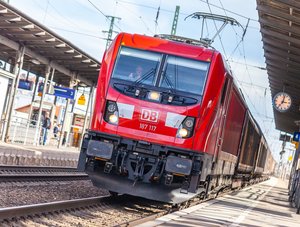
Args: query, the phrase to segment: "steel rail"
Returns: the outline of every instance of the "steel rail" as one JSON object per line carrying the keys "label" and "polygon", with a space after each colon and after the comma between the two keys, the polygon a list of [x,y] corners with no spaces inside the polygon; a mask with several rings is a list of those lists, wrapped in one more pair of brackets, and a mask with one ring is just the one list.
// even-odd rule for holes
{"label": "steel rail", "polygon": [[69,172],[77,171],[77,168],[71,167],[52,166],[26,166],[8,165],[0,165],[0,171],[13,171],[18,170],[22,171],[26,170],[39,171],[37,170],[44,171],[71,171]]}
{"label": "steel rail", "polygon": [[0,221],[4,221],[6,220],[8,221],[14,218],[26,217],[30,215],[35,215],[51,213],[52,212],[65,210],[77,208],[82,208],[87,207],[98,204],[107,198],[111,198],[108,196],[100,196],[98,197],[93,197],[81,199],[68,200],[62,201],[53,202],[37,204],[28,205],[12,207],[4,208],[0,208]]}
{"label": "steel rail", "polygon": [[57,181],[62,180],[71,180],[88,179],[88,175],[84,173],[69,174],[65,173],[60,174],[54,173],[52,174],[0,174],[0,182],[22,181],[48,181],[53,180]]}
{"label": "steel rail", "polygon": [[166,211],[162,211],[152,215],[136,219],[116,225],[115,226],[115,227],[119,226],[117,227],[131,227],[142,224],[146,222],[152,221],[158,218],[168,214],[169,213],[171,212],[167,210]]}

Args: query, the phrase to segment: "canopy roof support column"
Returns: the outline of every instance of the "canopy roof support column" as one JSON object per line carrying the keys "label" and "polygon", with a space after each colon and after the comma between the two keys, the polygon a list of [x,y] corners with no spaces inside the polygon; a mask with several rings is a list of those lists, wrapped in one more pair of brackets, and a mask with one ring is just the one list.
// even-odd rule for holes
{"label": "canopy roof support column", "polygon": [[8,142],[9,138],[9,133],[11,125],[12,118],[15,102],[15,100],[19,83],[20,74],[23,66],[25,50],[25,46],[20,46],[20,48],[17,52],[16,61],[13,71],[13,74],[16,76],[13,81],[12,88],[12,94],[9,100],[8,107],[8,111],[6,114],[3,133],[2,136],[2,141],[5,140],[5,142]]}
{"label": "canopy roof support column", "polygon": [[[67,125],[66,124],[67,112],[71,103],[70,104],[70,99],[67,99],[67,101],[64,113],[62,125],[61,131],[59,139],[58,148],[60,148],[61,147],[63,142],[63,138],[65,138],[65,144],[67,144],[67,141],[69,132],[68,131],[65,137],[64,136]],[[69,88],[73,88],[74,84],[73,82],[73,78],[71,78],[69,84]]]}
{"label": "canopy roof support column", "polygon": [[[94,92],[95,87],[93,86],[91,87],[90,88],[89,98],[88,100],[87,107],[85,115],[85,117],[82,130],[82,134],[79,145],[79,149],[81,149],[81,146],[84,136],[87,126],[88,113],[89,109],[92,104],[92,103]],[[91,122],[92,113],[91,111],[90,116],[90,120]]]}
{"label": "canopy roof support column", "polygon": [[44,99],[47,89],[48,86],[47,85],[50,72],[50,68],[51,69],[49,65],[46,66],[45,75],[45,79],[42,94],[39,107],[38,118],[37,118],[35,134],[34,141],[34,145],[39,145],[39,143],[38,136],[41,131],[41,120],[43,105]]}

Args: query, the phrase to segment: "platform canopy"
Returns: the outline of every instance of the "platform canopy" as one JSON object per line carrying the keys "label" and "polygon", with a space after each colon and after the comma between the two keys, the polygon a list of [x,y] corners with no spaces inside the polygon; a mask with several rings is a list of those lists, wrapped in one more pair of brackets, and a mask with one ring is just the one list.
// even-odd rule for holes
{"label": "platform canopy", "polygon": [[283,91],[292,96],[292,107],[286,112],[280,113],[274,109],[275,124],[277,129],[288,133],[292,133],[299,130],[300,114],[299,108],[300,102],[300,2],[297,0],[257,0],[257,8],[259,16],[259,20],[261,27],[262,38],[268,76],[272,97],[273,97],[279,92]]}
{"label": "platform canopy", "polygon": [[86,85],[91,86],[96,84],[100,66],[98,61],[63,38],[44,26],[5,2],[0,1],[0,60],[13,63],[15,61],[16,53],[20,48],[21,46],[25,46],[25,56],[23,69],[27,70],[36,74],[43,76],[45,70],[45,66],[48,65],[55,69],[54,81],[60,84],[68,86],[71,78],[75,79],[81,83]]}

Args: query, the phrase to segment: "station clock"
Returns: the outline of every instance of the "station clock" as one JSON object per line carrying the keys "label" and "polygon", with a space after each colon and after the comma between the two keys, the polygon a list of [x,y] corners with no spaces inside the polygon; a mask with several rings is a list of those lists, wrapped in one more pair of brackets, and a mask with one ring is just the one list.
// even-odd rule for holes
{"label": "station clock", "polygon": [[284,92],[280,92],[276,94],[273,99],[273,105],[276,110],[280,112],[285,112],[290,109],[292,102],[291,96],[288,94]]}

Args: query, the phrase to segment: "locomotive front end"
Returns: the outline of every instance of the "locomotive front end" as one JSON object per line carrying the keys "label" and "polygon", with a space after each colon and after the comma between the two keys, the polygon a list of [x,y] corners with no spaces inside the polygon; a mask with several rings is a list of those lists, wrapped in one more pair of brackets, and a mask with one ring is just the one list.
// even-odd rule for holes
{"label": "locomotive front end", "polygon": [[[78,168],[87,172],[95,185],[105,188],[114,193],[129,194],[155,200],[173,203],[179,203],[205,192],[206,188],[200,182],[205,182],[206,172],[210,167],[205,165],[211,157],[205,153],[195,149],[199,141],[195,138],[195,133],[199,123],[200,107],[210,64],[209,62],[185,56],[177,52],[174,44],[152,38],[155,45],[146,44],[149,37],[145,37],[146,41],[139,37],[139,45],[131,35],[119,35],[119,36],[104,58],[99,81],[106,81],[107,86],[98,89],[95,105],[95,109],[91,129],[84,137],[79,160]],[[199,48],[190,47],[190,52],[195,56],[199,55]],[[204,55],[206,60],[210,57],[212,53]]]}

